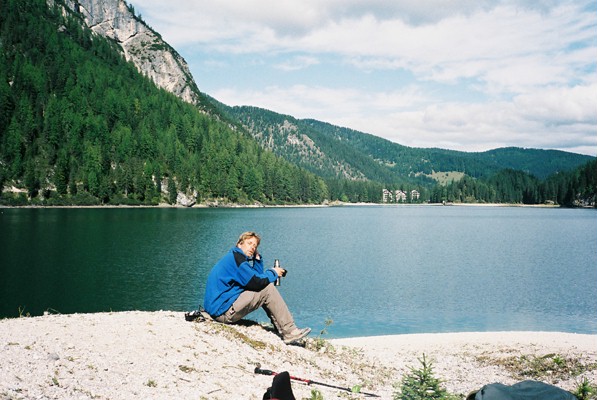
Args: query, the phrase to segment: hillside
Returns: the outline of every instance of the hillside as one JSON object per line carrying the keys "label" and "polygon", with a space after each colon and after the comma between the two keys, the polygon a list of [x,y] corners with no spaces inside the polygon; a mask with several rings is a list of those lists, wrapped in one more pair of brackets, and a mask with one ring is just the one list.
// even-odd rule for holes
{"label": "hillside", "polygon": [[554,174],[572,170],[589,162],[596,159],[594,157],[573,153],[555,150],[531,149],[526,149],[514,147],[506,147],[487,151],[480,153],[464,153],[465,157],[481,160],[489,165],[493,165],[502,169],[510,169],[519,170],[530,174],[540,179],[544,179]]}
{"label": "hillside", "polygon": [[350,179],[366,179],[390,183],[417,183],[423,185],[433,183],[429,178],[433,173],[450,172],[461,172],[475,178],[487,178],[504,169],[519,170],[532,175],[540,179],[544,179],[553,174],[571,170],[590,161],[595,157],[554,150],[525,149],[513,147],[497,149],[479,153],[472,153],[433,148],[414,148],[401,145],[373,135],[310,119],[299,120],[289,116],[254,107],[228,107],[222,104],[217,104],[220,109],[231,118],[239,121],[258,141],[265,148],[324,177],[344,177]]}
{"label": "hillside", "polygon": [[191,205],[196,202],[275,203],[320,203],[328,197],[325,184],[321,179],[260,148],[254,140],[235,130],[221,118],[205,112],[210,106],[199,108],[158,87],[126,59],[118,42],[93,33],[79,14],[65,3],[57,1],[49,8],[44,0],[0,0],[0,27],[0,186],[18,195],[3,194],[3,203],[19,205],[25,203],[52,205],[77,204],[156,204],[163,202]]}
{"label": "hillside", "polygon": [[[188,70],[184,59],[139,17],[135,16],[133,6],[126,8],[121,0],[109,0],[111,6],[99,11],[99,0],[79,0],[80,8],[87,22],[95,32],[118,41],[127,57],[146,75],[151,77],[157,85],[188,101],[188,97],[171,88],[172,82],[178,82],[179,86],[193,89],[196,95],[191,101],[206,110],[212,105],[221,112],[211,109],[211,115],[219,119],[225,114],[231,124],[240,124],[239,131],[246,129],[256,138],[262,147],[273,151],[280,156],[323,177],[353,180],[367,180],[389,183],[407,183],[427,186],[435,182],[426,178],[441,172],[460,172],[476,178],[488,177],[505,168],[523,171],[542,179],[554,173],[571,170],[592,158],[567,152],[513,148],[493,150],[485,153],[469,153],[435,149],[420,149],[407,147],[364,133],[312,120],[297,120],[292,117],[253,107],[229,107],[200,92]],[[164,67],[170,65],[170,70]]]}
{"label": "hillside", "polygon": [[[448,201],[524,203],[595,204],[595,169],[586,165],[593,157],[558,151],[512,148],[470,153],[439,149],[411,148],[368,134],[310,119],[303,120],[254,107],[228,107],[198,89],[183,58],[121,0],[64,0],[51,2],[51,8],[42,0],[25,1],[2,0],[0,43],[0,185],[3,189],[0,203],[12,205],[115,204],[255,204],[320,203],[328,201],[380,202],[382,189],[420,191],[421,197],[407,201]],[[446,178],[460,176],[462,183]]]}

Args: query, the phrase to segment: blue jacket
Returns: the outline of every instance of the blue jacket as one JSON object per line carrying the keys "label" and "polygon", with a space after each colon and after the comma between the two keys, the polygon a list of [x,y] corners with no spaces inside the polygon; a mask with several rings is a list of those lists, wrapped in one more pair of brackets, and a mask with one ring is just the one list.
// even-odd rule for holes
{"label": "blue jacket", "polygon": [[263,257],[259,260],[249,260],[242,250],[238,247],[234,247],[215,264],[207,278],[206,288],[203,305],[206,311],[214,318],[223,314],[228,310],[243,291],[248,290],[258,292],[277,279],[277,274],[273,269],[263,270]]}

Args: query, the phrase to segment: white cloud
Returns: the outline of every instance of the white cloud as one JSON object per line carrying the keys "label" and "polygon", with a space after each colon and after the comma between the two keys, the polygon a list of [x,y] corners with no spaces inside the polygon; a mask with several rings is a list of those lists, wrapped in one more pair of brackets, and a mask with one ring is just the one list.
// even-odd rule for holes
{"label": "white cloud", "polygon": [[[497,0],[428,1],[410,0],[391,1],[383,0],[282,0],[275,2],[260,0],[236,0],[205,2],[139,0],[132,3],[173,47],[209,56],[194,63],[196,67],[206,68],[198,80],[212,84],[209,94],[229,105],[249,104],[300,118],[313,118],[385,137],[402,144],[421,147],[443,147],[464,150],[485,150],[496,147],[511,146],[567,149],[593,155],[597,154],[597,34],[596,6],[592,0]],[[214,82],[224,76],[243,75],[235,67],[253,67],[247,60],[260,60],[259,76],[270,78],[247,87],[240,79]],[[214,66],[227,71],[209,79]],[[188,61],[194,56],[182,53]]]}
{"label": "white cloud", "polygon": [[[544,12],[511,4],[490,8],[473,6],[473,1],[456,8],[442,7],[443,0],[421,6],[419,2],[394,2],[397,6],[383,6],[384,2],[375,2],[358,13],[345,10],[360,10],[359,2],[340,2],[328,1],[317,7],[318,2],[283,1],[266,4],[259,0],[247,1],[230,1],[213,6],[195,3],[184,4],[185,14],[172,17],[161,11],[157,19],[171,18],[165,21],[167,35],[176,44],[194,43],[219,54],[258,53],[303,53],[304,60],[314,60],[317,54],[334,54],[355,59],[355,65],[370,68],[403,68],[411,70],[419,79],[443,82],[455,82],[464,78],[480,78],[492,92],[526,90],[526,86],[547,85],[555,81],[565,82],[574,76],[577,69],[594,62],[595,40],[590,51],[583,48],[570,52],[565,48],[588,39],[587,35],[594,35],[595,24],[592,13],[579,13],[579,7],[567,3]],[[426,10],[444,17],[434,24],[410,25],[399,12],[403,10],[416,16]],[[333,18],[335,10],[340,17]],[[386,16],[380,10],[388,11]]]}
{"label": "white cloud", "polygon": [[288,71],[292,71],[301,69],[306,68],[310,66],[320,64],[319,60],[315,57],[307,56],[296,56],[291,60],[282,62],[273,66],[282,70]]}
{"label": "white cloud", "polygon": [[585,86],[547,89],[537,93],[517,96],[511,101],[500,101],[473,104],[452,102],[435,103],[417,88],[412,87],[405,91],[370,93],[349,88],[340,90],[299,85],[288,88],[268,87],[264,91],[250,92],[240,92],[225,90],[215,93],[215,97],[227,104],[236,105],[250,104],[301,118],[312,118],[378,135],[401,144],[414,147],[439,147],[467,151],[483,151],[498,147],[514,146],[558,149],[596,155],[597,141],[597,117],[594,106],[597,102],[597,84]]}
{"label": "white cloud", "polygon": [[571,88],[563,87],[556,87],[518,96],[514,100],[513,105],[519,113],[523,113],[529,120],[541,121],[546,124],[556,124],[560,125],[577,124],[585,124],[595,126],[595,132],[597,135],[597,110],[594,108],[597,103],[597,82],[589,85],[577,86]]}

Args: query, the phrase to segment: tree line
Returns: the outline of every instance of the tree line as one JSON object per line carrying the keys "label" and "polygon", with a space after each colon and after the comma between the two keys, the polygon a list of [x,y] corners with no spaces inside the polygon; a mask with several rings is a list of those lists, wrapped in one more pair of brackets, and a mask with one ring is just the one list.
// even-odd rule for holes
{"label": "tree line", "polygon": [[475,179],[465,175],[461,180],[442,186],[438,185],[431,190],[430,197],[431,202],[491,203],[532,204],[556,204],[570,207],[579,206],[595,206],[597,190],[597,160],[593,160],[571,171],[554,174],[544,180],[540,180],[534,176],[523,172],[509,169],[503,170],[487,179]]}
{"label": "tree line", "polygon": [[[255,107],[229,107],[219,104],[219,108],[228,116],[244,125],[261,144],[294,163],[298,164],[325,179],[332,199],[348,202],[380,202],[383,188],[393,191],[401,190],[409,194],[413,189],[421,193],[420,197],[398,201],[410,203],[433,202],[456,202],[534,204],[550,203],[570,206],[592,204],[590,183],[595,174],[595,170],[585,166],[593,157],[553,150],[505,148],[479,153],[467,153],[449,150],[410,148],[364,133],[313,120],[302,120]],[[466,177],[462,180],[456,180],[446,185],[431,178],[437,170],[457,172]],[[295,140],[302,138],[302,145],[288,141],[288,135],[293,135]],[[351,180],[338,178],[343,175],[352,175]]]}

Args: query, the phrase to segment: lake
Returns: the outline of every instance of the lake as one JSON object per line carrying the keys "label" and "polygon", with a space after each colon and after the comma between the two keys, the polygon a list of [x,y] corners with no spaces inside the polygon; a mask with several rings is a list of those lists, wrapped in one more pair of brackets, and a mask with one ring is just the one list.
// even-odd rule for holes
{"label": "lake", "polygon": [[[316,336],[330,317],[333,321],[328,330],[327,338],[372,335],[433,332],[527,330],[597,333],[597,210],[517,207],[406,206],[369,206],[283,208],[193,209],[144,208],[0,209],[0,318],[42,314],[134,310],[194,310],[201,304],[207,275],[213,264],[236,243],[239,233],[252,229],[263,235],[260,250],[268,267],[278,258],[288,273],[280,288],[299,326],[311,326]],[[252,319],[266,322],[265,312],[251,314]]]}

